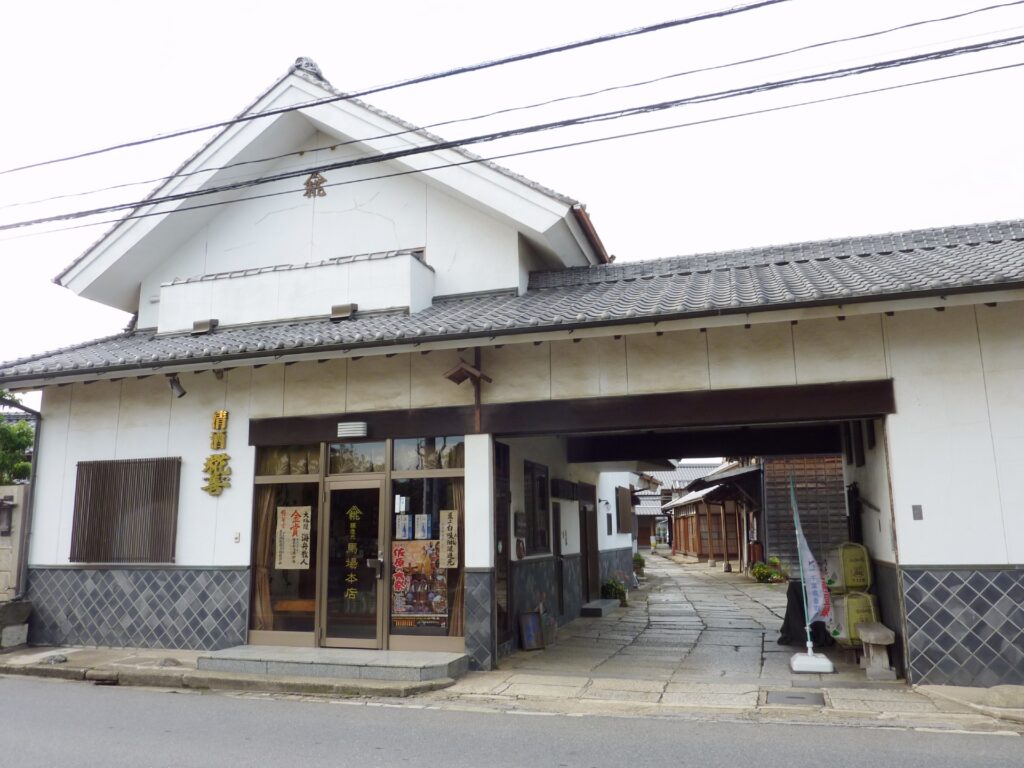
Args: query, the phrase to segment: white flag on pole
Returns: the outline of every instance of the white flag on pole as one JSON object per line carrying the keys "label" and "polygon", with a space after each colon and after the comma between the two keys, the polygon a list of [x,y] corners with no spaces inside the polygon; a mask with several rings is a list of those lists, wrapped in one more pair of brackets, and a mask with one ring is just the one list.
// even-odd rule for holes
{"label": "white flag on pole", "polygon": [[825,583],[825,576],[822,572],[802,531],[798,511],[794,485],[791,478],[791,505],[793,511],[802,579],[806,602],[807,626],[816,620],[826,621],[831,617],[831,605],[830,594]]}

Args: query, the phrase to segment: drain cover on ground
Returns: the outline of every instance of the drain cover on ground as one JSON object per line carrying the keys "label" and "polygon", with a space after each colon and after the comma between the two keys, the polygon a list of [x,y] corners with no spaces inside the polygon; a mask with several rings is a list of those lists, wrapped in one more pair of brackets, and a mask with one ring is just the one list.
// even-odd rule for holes
{"label": "drain cover on ground", "polygon": [[819,692],[801,691],[768,691],[766,699],[766,704],[788,705],[795,706],[824,706],[824,698],[823,693]]}

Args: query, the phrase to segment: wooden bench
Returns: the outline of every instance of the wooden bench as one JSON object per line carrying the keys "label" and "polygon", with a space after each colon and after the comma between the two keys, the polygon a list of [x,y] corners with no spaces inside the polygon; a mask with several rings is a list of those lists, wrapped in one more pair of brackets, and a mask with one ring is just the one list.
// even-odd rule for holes
{"label": "wooden bench", "polygon": [[860,662],[860,667],[866,670],[868,679],[875,680],[896,680],[896,674],[889,661],[888,646],[895,643],[895,632],[879,622],[857,623],[856,629],[863,647],[863,652]]}

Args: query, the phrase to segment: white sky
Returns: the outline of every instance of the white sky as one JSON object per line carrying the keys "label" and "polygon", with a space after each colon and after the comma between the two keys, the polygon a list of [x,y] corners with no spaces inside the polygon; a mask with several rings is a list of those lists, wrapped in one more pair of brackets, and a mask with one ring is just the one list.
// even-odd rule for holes
{"label": "white sky", "polygon": [[[1021,217],[1024,145],[1019,138],[1024,68],[877,95],[501,161],[516,171],[584,202],[610,252],[622,261],[783,242]],[[622,3],[524,0],[505,4],[458,2],[323,3],[219,2],[128,3],[62,1],[6,4],[0,36],[5,106],[0,127],[0,169],[233,116],[286,70],[299,55],[312,57],[335,87],[350,91],[501,56],[729,6],[728,1]],[[420,125],[743,58],[985,6],[985,0],[794,0],[783,5],[374,96],[368,101]],[[963,19],[714,73],[706,73],[486,121],[435,129],[446,138],[678,97],[1024,33],[1024,4]],[[93,227],[56,234],[10,239],[28,231],[0,232],[0,360],[7,360],[120,331],[129,317],[72,295],[49,281],[106,229]],[[1024,60],[1024,45],[876,74],[516,140],[473,149],[484,156],[584,138],[694,120]],[[198,135],[37,171],[0,176],[0,205],[168,174],[208,136]],[[68,209],[142,197],[148,186],[51,205],[0,209],[0,221],[11,221]]]}

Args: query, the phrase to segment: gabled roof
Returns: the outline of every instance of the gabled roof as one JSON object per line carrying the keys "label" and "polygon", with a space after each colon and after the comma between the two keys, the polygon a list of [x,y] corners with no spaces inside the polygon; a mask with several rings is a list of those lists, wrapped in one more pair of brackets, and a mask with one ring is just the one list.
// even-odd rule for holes
{"label": "gabled roof", "polygon": [[[318,96],[301,102],[310,122],[324,131],[325,108],[352,110],[379,118],[389,131],[380,138],[390,142],[389,150],[396,145],[424,148],[423,157],[436,152],[442,159],[449,153],[469,164],[455,163],[460,169],[473,173],[482,173],[471,169],[484,169],[514,183],[514,187],[536,193],[530,200],[547,200],[544,204],[572,221],[571,229],[589,259],[606,263],[608,256],[582,203],[459,147],[434,150],[432,146],[445,140],[334,88],[310,59],[300,58],[287,72],[237,115],[234,119],[283,106],[273,102],[297,83]],[[54,278],[54,282],[94,299],[124,309],[125,296],[106,285],[97,296],[86,293],[108,267],[92,268],[104,249],[127,252],[139,245],[133,238],[147,238],[175,211],[189,207],[189,199],[151,205],[162,207],[158,216],[132,219],[127,218],[142,211],[153,213],[150,202],[169,194],[187,193],[210,187],[225,168],[202,180],[189,174],[211,164],[210,159],[223,150],[231,160],[247,149],[275,122],[300,113],[299,109],[283,115],[272,115],[263,120],[234,122],[224,127],[176,169],[170,177],[151,192],[139,206],[132,210]],[[418,156],[394,161],[417,168]],[[200,199],[230,201],[231,192]],[[358,142],[369,150],[376,139],[371,137]],[[467,195],[483,206],[492,205],[475,194]],[[432,168],[417,169],[430,178]],[[447,174],[445,184],[459,185]],[[544,227],[551,227],[551,222],[544,218]],[[110,297],[121,294],[120,303]]]}
{"label": "gabled roof", "polygon": [[269,357],[381,347],[399,344],[475,338],[766,311],[1024,288],[1024,220],[797,244],[531,274],[530,289],[523,295],[506,292],[434,300],[434,305],[418,313],[365,315],[335,324],[326,317],[265,325],[222,327],[207,335],[157,335],[151,331],[136,331],[0,365],[0,385],[26,383],[81,375],[83,370],[94,372],[128,371],[194,363],[217,365]]}

